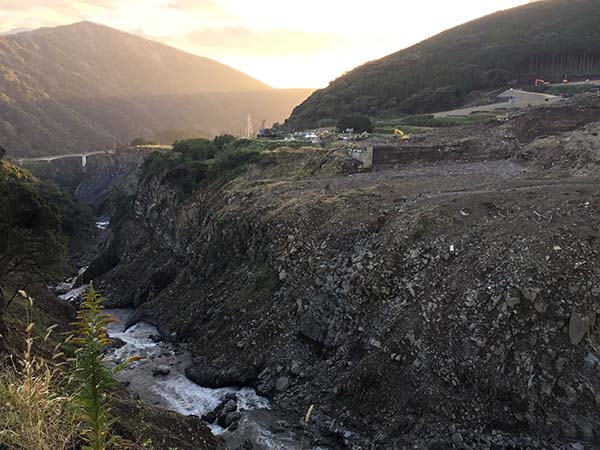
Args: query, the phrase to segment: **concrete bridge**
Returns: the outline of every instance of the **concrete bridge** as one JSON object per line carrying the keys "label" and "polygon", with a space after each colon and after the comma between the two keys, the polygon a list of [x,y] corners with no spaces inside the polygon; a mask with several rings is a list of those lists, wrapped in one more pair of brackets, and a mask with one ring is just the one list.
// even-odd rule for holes
{"label": "concrete bridge", "polygon": [[18,164],[21,165],[27,162],[45,162],[49,163],[53,161],[58,160],[72,158],[81,158],[81,167],[85,169],[87,162],[87,157],[95,155],[104,154],[114,154],[115,150],[110,149],[110,150],[99,151],[89,152],[75,153],[59,155],[55,155],[38,157],[28,158],[21,158],[17,159]]}

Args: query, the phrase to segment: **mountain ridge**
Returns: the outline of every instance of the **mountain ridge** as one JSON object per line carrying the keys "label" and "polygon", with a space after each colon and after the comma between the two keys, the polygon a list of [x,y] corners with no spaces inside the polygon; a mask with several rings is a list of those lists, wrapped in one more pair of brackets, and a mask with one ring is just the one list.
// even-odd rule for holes
{"label": "mountain ridge", "polygon": [[[272,89],[271,87],[237,70],[211,59],[189,53],[167,45],[103,25],[87,21],[50,28],[46,27],[27,32],[10,35],[4,37],[28,52],[31,57],[50,56],[36,54],[43,50],[50,51],[56,56],[75,57],[81,56],[81,51],[86,51],[88,59],[94,58],[103,65],[124,63],[135,67],[138,72],[144,69],[148,62],[164,64],[168,70],[168,64],[186,64],[192,70],[194,75],[202,75],[201,71],[222,69],[224,73],[215,73],[221,78],[206,86],[202,86],[199,79],[185,79],[177,78],[172,82],[165,85],[156,83],[146,86],[123,79],[118,80],[126,82],[125,86],[137,93],[172,94],[231,91],[227,84],[234,75],[241,78],[235,80],[237,91]],[[127,59],[133,57],[131,50],[151,52],[143,58]],[[58,68],[51,65],[44,68],[51,73]],[[70,47],[61,52],[57,44]],[[180,86],[181,81],[189,82],[192,86]],[[210,67],[197,67],[199,63],[208,64]],[[87,62],[83,60],[80,65],[84,70]],[[149,77],[148,82],[156,81]],[[80,53],[72,53],[79,49]],[[88,76],[93,75],[83,72]],[[51,42],[54,46],[50,47]]]}
{"label": "mountain ridge", "polygon": [[256,118],[256,127],[263,118],[269,123],[283,121],[297,104],[309,95],[310,90],[278,90],[221,63],[134,35],[91,22],[79,22],[75,24],[37,30],[0,37],[0,144],[6,147],[10,156],[21,157],[103,150],[138,136],[149,138],[166,130],[203,130],[209,135],[224,132],[238,134],[245,124],[248,112]]}

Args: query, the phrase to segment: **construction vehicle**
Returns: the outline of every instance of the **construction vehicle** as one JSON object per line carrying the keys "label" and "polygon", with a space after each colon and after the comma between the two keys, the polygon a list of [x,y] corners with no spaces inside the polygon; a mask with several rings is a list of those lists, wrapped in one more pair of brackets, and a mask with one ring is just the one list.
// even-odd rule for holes
{"label": "construction vehicle", "polygon": [[548,82],[542,79],[536,79],[535,82],[535,86],[551,85],[550,84],[550,82]]}
{"label": "construction vehicle", "polygon": [[411,135],[409,134],[404,133],[403,131],[399,129],[395,129],[394,132],[394,136],[396,137],[400,137],[403,141],[407,141],[411,140]]}

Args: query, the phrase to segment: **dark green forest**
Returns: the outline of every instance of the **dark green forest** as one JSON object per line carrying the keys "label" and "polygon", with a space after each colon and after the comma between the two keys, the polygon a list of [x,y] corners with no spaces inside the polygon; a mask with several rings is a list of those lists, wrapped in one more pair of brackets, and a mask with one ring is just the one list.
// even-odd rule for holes
{"label": "dark green forest", "polygon": [[600,0],[544,0],[481,18],[449,30],[409,48],[375,61],[370,62],[333,81],[327,88],[318,91],[294,110],[286,125],[294,130],[329,125],[348,114],[364,114],[374,117],[387,117],[405,114],[418,114],[450,109],[464,104],[477,91],[483,92],[515,84],[532,84],[537,77],[560,83],[566,74],[573,80],[600,76]]}

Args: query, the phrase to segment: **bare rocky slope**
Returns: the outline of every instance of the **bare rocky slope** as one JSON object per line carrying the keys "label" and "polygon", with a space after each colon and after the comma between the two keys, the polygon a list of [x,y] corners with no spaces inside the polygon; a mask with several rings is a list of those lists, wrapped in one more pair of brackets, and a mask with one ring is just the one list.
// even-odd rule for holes
{"label": "bare rocky slope", "polygon": [[409,143],[398,143],[413,159],[396,166],[381,166],[361,174],[341,150],[312,148],[268,151],[247,171],[233,180],[200,184],[193,193],[183,196],[170,176],[154,177],[139,186],[131,215],[114,226],[112,243],[108,245],[94,276],[113,267],[96,280],[114,305],[137,307],[137,317],[158,324],[166,335],[191,343],[197,364],[188,369],[188,376],[204,386],[251,385],[298,421],[310,405],[316,405],[308,436],[314,444],[352,448],[577,449],[598,447],[600,395],[600,288],[598,154],[600,146],[600,101],[588,96],[555,107],[534,109],[515,115],[506,122],[491,121],[428,135],[421,144],[438,147],[437,155],[422,154]]}
{"label": "bare rocky slope", "polygon": [[68,153],[107,149],[138,136],[149,138],[168,130],[194,132],[210,137],[223,132],[239,133],[245,126],[247,114],[252,113],[257,127],[264,118],[269,123],[284,120],[295,106],[309,95],[310,90],[276,90],[245,74],[212,60],[194,55],[130,34],[89,22],[65,26],[27,31],[0,37],[0,143],[7,148],[9,155],[17,157]]}

